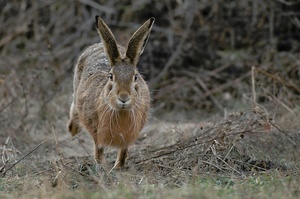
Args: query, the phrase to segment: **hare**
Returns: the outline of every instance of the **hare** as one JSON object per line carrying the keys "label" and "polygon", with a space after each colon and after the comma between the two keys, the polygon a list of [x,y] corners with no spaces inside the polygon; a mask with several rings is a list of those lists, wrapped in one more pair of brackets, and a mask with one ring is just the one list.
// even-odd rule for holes
{"label": "hare", "polygon": [[89,47],[82,53],[77,62],[74,75],[74,89],[73,100],[70,109],[70,119],[68,125],[69,132],[74,136],[80,131],[82,127],[88,131],[94,140],[94,157],[97,163],[103,163],[104,147],[113,147],[118,148],[118,153],[114,167],[120,168],[124,166],[128,153],[128,146],[136,140],[140,132],[146,123],[150,106],[150,95],[148,87],[146,83],[137,69],[138,60],[144,49],[150,34],[151,29],[155,19],[151,18],[144,23],[132,36],[129,41],[127,48],[122,47],[118,45],[112,32],[100,17],[96,15],[96,20],[97,30],[100,36],[102,43],[95,44]]}

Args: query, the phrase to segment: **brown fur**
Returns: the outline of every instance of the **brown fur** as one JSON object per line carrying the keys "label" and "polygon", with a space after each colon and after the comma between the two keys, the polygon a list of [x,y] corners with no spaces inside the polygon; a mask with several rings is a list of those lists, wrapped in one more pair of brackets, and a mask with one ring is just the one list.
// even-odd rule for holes
{"label": "brown fur", "polygon": [[127,49],[117,45],[115,39],[110,30],[100,17],[96,17],[98,32],[101,38],[102,43],[95,44],[86,49],[79,58],[75,68],[73,101],[70,110],[70,118],[68,126],[69,131],[74,137],[83,126],[91,135],[94,140],[95,146],[95,160],[100,164],[103,160],[104,147],[108,146],[119,148],[118,156],[115,164],[116,168],[124,166],[128,151],[128,146],[135,141],[146,122],[148,113],[150,106],[150,95],[147,85],[138,71],[136,65],[148,39],[154,19],[152,18],[145,22],[134,34],[129,41]]}

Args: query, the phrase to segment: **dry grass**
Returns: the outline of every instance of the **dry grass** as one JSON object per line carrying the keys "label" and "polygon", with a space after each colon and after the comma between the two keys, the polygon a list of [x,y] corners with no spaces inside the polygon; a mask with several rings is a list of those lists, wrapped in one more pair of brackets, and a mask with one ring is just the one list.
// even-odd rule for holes
{"label": "dry grass", "polygon": [[[291,198],[299,196],[299,143],[299,130],[295,129],[284,130],[263,109],[257,107],[241,112],[228,113],[225,118],[203,123],[183,123],[179,124],[163,122],[154,122],[145,128],[140,138],[130,150],[130,155],[127,168],[120,170],[112,170],[116,154],[114,150],[108,150],[106,154],[107,163],[103,165],[97,165],[90,155],[91,146],[84,134],[72,141],[72,139],[56,141],[56,134],[52,139],[45,142],[53,153],[50,157],[38,158],[46,151],[37,145],[33,150],[33,155],[26,153],[22,155],[26,157],[14,165],[15,158],[3,165],[1,187],[3,196],[20,197],[28,198],[32,196],[60,198],[79,196],[83,198],[96,198],[103,195],[107,198],[134,198],[139,196],[150,198],[154,197],[181,198],[205,196],[209,198],[238,196],[240,191],[251,196],[266,197],[266,193],[275,196],[272,190],[276,189],[276,199],[288,194]],[[8,141],[2,147],[2,157],[18,157],[17,151],[12,141]],[[75,142],[77,149],[81,152],[72,157],[66,149],[71,142]],[[203,188],[199,192],[199,187]],[[297,113],[299,118],[299,109]]]}
{"label": "dry grass", "polygon": [[[297,11],[298,3],[289,6],[289,1],[258,1],[254,0],[226,1],[154,1],[97,1],[90,0],[68,1],[4,1],[0,3],[0,154],[0,198],[177,198],[300,198],[299,175],[300,118],[299,27]],[[153,116],[135,144],[131,147],[127,167],[122,170],[111,169],[117,153],[112,148],[106,151],[107,164],[97,166],[92,157],[92,139],[84,132],[73,138],[66,132],[66,124],[71,98],[73,65],[77,57],[87,45],[100,41],[93,24],[95,14],[101,15],[112,28],[121,44],[142,21],[151,16],[157,17],[154,29],[139,66],[148,80],[153,97]]]}

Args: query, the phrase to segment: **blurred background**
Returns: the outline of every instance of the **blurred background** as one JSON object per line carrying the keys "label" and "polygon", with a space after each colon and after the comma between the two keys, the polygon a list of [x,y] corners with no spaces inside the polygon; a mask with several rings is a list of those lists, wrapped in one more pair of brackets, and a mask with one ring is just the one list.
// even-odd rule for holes
{"label": "blurred background", "polygon": [[[79,55],[89,45],[100,42],[95,25],[95,15],[100,15],[109,26],[120,44],[125,45],[133,32],[150,17],[156,18],[150,38],[138,66],[148,83],[152,94],[153,118],[175,121],[199,121],[224,114],[225,110],[236,110],[248,108],[258,104],[271,111],[274,118],[284,119],[286,126],[297,124],[297,113],[299,116],[300,92],[300,1],[278,0],[167,0],[160,1],[146,0],[69,0],[62,1],[53,0],[0,0],[0,140],[1,144],[9,136],[14,139],[20,149],[26,149],[32,142],[40,142],[47,135],[52,135],[53,128],[58,134],[67,135],[66,127],[72,95],[72,82],[74,66]],[[256,83],[253,91],[252,79]]]}

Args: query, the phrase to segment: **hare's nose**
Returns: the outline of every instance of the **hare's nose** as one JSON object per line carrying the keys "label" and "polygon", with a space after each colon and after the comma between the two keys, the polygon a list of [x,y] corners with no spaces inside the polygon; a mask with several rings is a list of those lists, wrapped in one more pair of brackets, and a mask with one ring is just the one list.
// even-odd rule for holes
{"label": "hare's nose", "polygon": [[130,98],[123,99],[119,98],[118,98],[121,102],[125,104],[128,100],[129,101]]}
{"label": "hare's nose", "polygon": [[126,93],[122,93],[118,95],[118,99],[123,103],[125,103],[130,100],[130,96]]}

